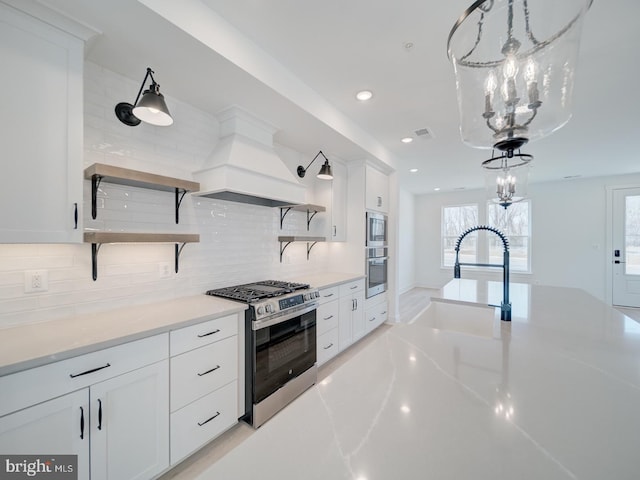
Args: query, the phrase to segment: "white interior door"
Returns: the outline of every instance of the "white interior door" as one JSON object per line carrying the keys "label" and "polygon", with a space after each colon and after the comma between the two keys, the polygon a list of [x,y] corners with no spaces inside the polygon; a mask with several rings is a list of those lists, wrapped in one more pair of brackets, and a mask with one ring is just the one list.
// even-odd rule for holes
{"label": "white interior door", "polygon": [[613,229],[612,236],[613,243],[612,260],[613,285],[612,300],[614,305],[634,307],[640,307],[640,188],[613,189],[613,218],[612,225]]}

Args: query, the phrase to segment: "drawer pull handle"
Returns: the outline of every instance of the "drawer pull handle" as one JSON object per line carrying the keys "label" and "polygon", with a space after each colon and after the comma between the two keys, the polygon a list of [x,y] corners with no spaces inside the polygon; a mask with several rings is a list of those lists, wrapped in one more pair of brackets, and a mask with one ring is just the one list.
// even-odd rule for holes
{"label": "drawer pull handle", "polygon": [[80,425],[80,431],[81,429],[80,435],[80,439],[83,439],[84,437],[84,423],[85,425],[84,416],[84,411],[83,407],[80,407],[81,412]]}
{"label": "drawer pull handle", "polygon": [[101,370],[111,366],[108,362],[106,365],[89,370],[86,371],[78,374],[70,374],[70,378],[74,378],[88,374],[90,374]]}
{"label": "drawer pull handle", "polygon": [[376,317],[371,317],[373,318],[369,319],[370,322],[375,321]]}
{"label": "drawer pull handle", "polygon": [[214,419],[220,415],[220,414],[219,410],[215,415],[201,423],[202,422],[198,422],[198,425],[201,426],[205,425],[206,424]]}
{"label": "drawer pull handle", "polygon": [[388,311],[384,311],[380,313],[383,315],[388,313],[386,312]]}
{"label": "drawer pull handle", "polygon": [[325,299],[326,298],[330,297],[334,295],[334,293],[332,293],[324,295]]}
{"label": "drawer pull handle", "polygon": [[98,399],[99,406],[98,415],[98,430],[101,430],[102,428],[102,403],[100,399]]}
{"label": "drawer pull handle", "polygon": [[197,336],[198,338],[202,338],[216,333],[220,332],[220,329],[217,329],[213,331],[208,333],[202,334],[198,334]]}
{"label": "drawer pull handle", "polygon": [[328,320],[334,317],[335,316],[331,315],[327,317],[324,317],[324,320]]}
{"label": "drawer pull handle", "polygon": [[358,288],[358,286],[356,285],[353,286],[349,288],[352,289],[352,290]]}
{"label": "drawer pull handle", "polygon": [[324,350],[326,350],[332,347],[333,347],[333,343],[330,343],[328,346],[324,347]]}
{"label": "drawer pull handle", "polygon": [[217,365],[217,366],[209,370],[202,373],[198,373],[197,375],[199,376],[203,376],[212,372],[220,368],[220,365]]}

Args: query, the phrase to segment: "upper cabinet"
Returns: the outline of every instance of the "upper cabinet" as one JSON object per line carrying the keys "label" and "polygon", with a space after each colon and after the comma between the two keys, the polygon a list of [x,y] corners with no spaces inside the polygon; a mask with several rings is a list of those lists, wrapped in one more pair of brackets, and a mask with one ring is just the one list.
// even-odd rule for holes
{"label": "upper cabinet", "polygon": [[0,193],[3,215],[0,224],[0,243],[69,243],[82,242],[82,223],[83,179],[82,163],[83,143],[83,41],[27,14],[0,3],[0,56],[2,63],[0,98],[0,141],[3,184]]}
{"label": "upper cabinet", "polygon": [[347,168],[342,164],[336,160],[332,160],[333,180],[329,181],[323,180],[317,180],[315,188],[315,195],[318,204],[326,206],[326,212],[321,219],[318,219],[322,235],[326,237],[328,241],[345,242],[347,239],[346,231],[347,227],[346,216],[347,218]]}
{"label": "upper cabinet", "polygon": [[368,165],[366,167],[366,209],[376,211],[387,213],[389,212],[389,179],[387,175]]}

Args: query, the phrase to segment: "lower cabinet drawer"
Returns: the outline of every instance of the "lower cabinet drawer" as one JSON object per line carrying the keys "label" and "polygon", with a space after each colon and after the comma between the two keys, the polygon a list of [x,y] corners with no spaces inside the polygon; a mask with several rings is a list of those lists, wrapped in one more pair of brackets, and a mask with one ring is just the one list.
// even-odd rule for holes
{"label": "lower cabinet drawer", "polygon": [[336,299],[336,301],[329,302],[319,305],[316,317],[317,333],[319,336],[338,326],[339,307],[339,303]]}
{"label": "lower cabinet drawer", "polygon": [[318,365],[321,365],[336,355],[339,351],[339,328],[333,328],[333,329],[317,337],[317,361]]}
{"label": "lower cabinet drawer", "polygon": [[170,395],[170,408],[172,412],[177,410],[197,399],[225,385],[238,377],[238,356],[237,335],[171,358],[170,365],[171,388]]}
{"label": "lower cabinet drawer", "polygon": [[175,464],[237,423],[238,416],[237,407],[237,380],[171,414],[170,419],[171,432],[170,437],[170,460],[171,466]]}

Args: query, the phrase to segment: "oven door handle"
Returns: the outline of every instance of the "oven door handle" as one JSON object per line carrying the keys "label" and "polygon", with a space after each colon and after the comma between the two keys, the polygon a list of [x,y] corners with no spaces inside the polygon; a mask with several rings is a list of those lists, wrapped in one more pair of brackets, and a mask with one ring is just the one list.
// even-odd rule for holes
{"label": "oven door handle", "polygon": [[314,302],[294,310],[289,310],[278,315],[273,317],[268,318],[261,320],[257,320],[252,322],[252,330],[259,330],[291,319],[296,317],[310,312],[317,309],[318,303]]}

